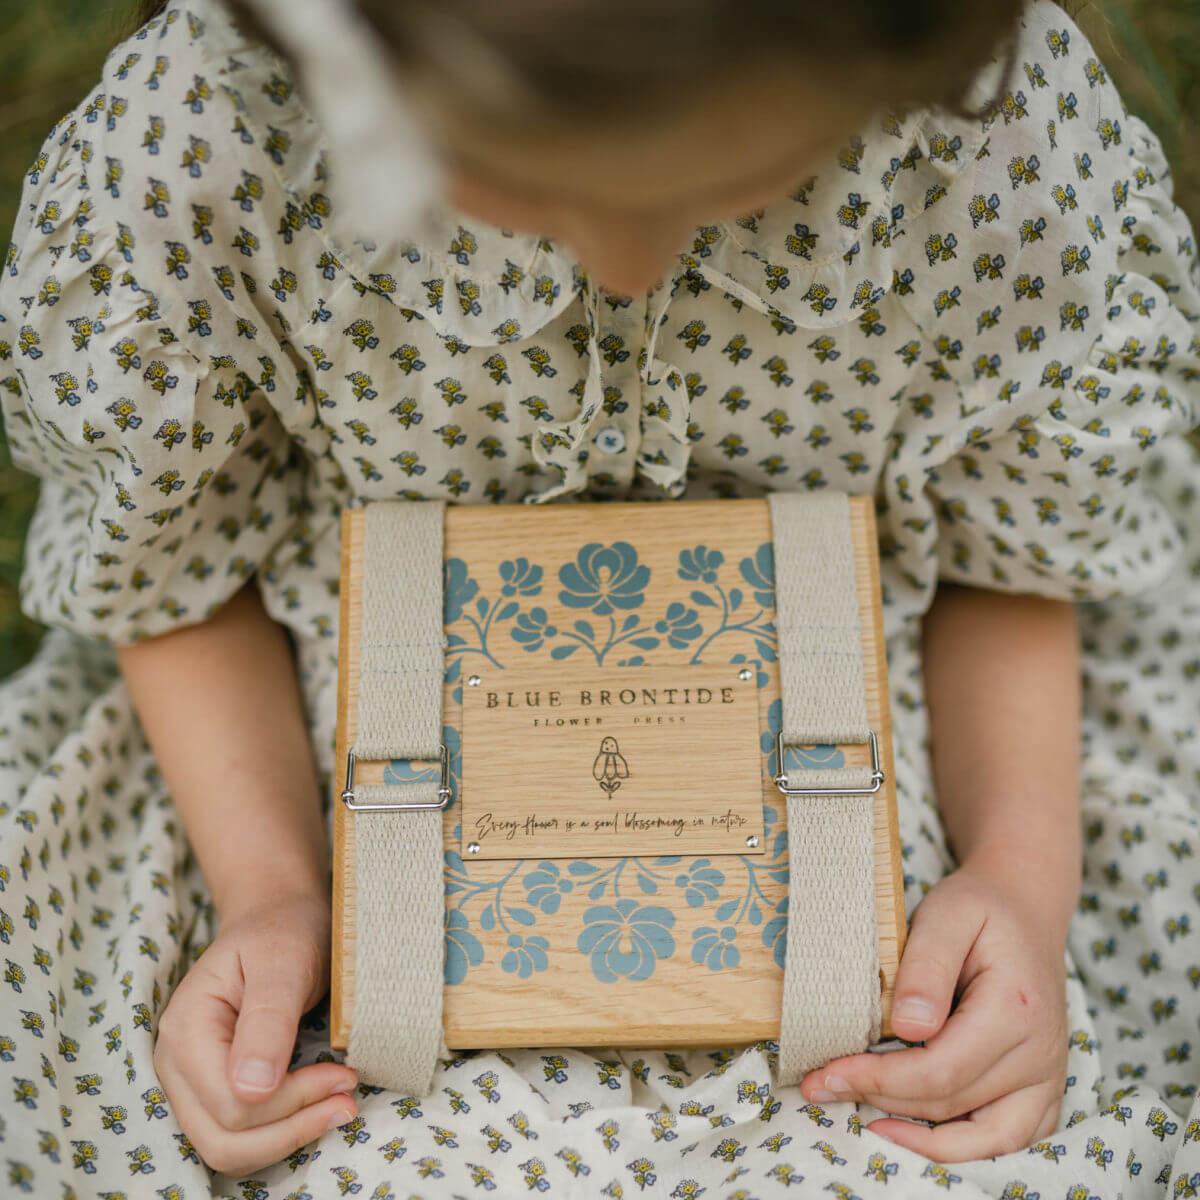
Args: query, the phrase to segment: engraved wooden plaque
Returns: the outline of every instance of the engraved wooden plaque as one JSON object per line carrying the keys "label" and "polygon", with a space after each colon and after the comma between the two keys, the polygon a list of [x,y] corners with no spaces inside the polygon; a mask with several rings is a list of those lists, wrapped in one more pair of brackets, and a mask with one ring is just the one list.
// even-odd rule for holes
{"label": "engraved wooden plaque", "polygon": [[665,855],[764,854],[760,735],[763,718],[758,664],[625,665],[618,667],[553,662],[535,667],[471,668],[462,695],[461,854],[477,860],[522,858],[557,859]]}
{"label": "engraved wooden plaque", "polygon": [[[786,803],[774,785],[774,734],[780,728],[770,516],[766,499],[527,505],[451,505],[445,510],[445,627],[448,641],[443,718],[455,799],[444,813],[447,955],[444,1035],[451,1049],[539,1046],[652,1047],[733,1046],[779,1036],[787,894]],[[487,784],[488,745],[464,738],[464,690],[493,686],[510,669],[514,680],[555,679],[565,693],[591,678],[653,684],[661,689],[726,673],[731,682],[757,691],[759,785],[752,805],[759,819],[752,831],[719,829],[710,793],[690,804],[661,792],[654,813],[706,814],[707,829],[676,845],[662,835],[670,816],[642,826],[659,831],[635,852],[627,831],[617,849],[565,821],[600,820],[601,805],[622,791],[554,808],[555,792],[537,792],[562,743],[550,729],[530,725],[519,755],[540,825],[524,847],[465,852],[474,838],[463,824]],[[884,1036],[888,1036],[892,989],[906,933],[873,502],[868,496],[851,499],[869,715],[887,780],[874,798],[874,858]],[[345,1049],[353,1020],[356,891],[352,820],[388,820],[387,813],[351,814],[340,800],[347,749],[354,736],[360,625],[363,509],[342,511],[337,757],[335,779],[331,1045]],[[632,765],[626,778],[606,755],[620,752],[620,737],[636,738],[632,725],[615,736],[616,752],[589,741],[579,788],[625,781],[632,795]],[[867,746],[815,747],[802,750],[787,766],[834,767],[867,763]],[[407,764],[356,763],[356,782],[378,782]],[[662,734],[663,750],[692,743]],[[648,820],[645,804],[619,809]],[[735,782],[739,813],[748,799]]]}

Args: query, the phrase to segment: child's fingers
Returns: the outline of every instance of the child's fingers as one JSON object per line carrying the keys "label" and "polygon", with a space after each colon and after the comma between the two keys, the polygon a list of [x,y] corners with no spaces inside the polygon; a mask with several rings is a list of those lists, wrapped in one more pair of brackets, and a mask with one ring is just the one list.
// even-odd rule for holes
{"label": "child's fingers", "polygon": [[239,1098],[250,1103],[258,1103],[270,1095],[283,1079],[292,1055],[300,1019],[312,1001],[316,985],[311,964],[289,942],[273,952],[269,947],[252,955],[239,955],[244,981],[228,1062],[230,1086]]}
{"label": "child's fingers", "polygon": [[1004,1096],[1021,1090],[1046,1079],[1047,1058],[1041,1049],[1022,1041],[1000,1056],[998,1060],[960,1088],[952,1092],[900,1098],[884,1095],[869,1095],[862,1098],[875,1107],[896,1116],[943,1122],[951,1120],[982,1108]]}
{"label": "child's fingers", "polygon": [[999,997],[969,996],[927,1045],[888,1053],[863,1053],[836,1059],[806,1076],[800,1086],[807,1099],[817,1102],[864,1100],[888,1111],[917,1116],[934,1117],[933,1109],[944,1099],[958,1095],[996,1065],[1004,1055],[1024,1041],[1027,1032],[1010,1019]]}
{"label": "child's fingers", "polygon": [[282,1120],[308,1106],[331,1096],[352,1097],[356,1086],[356,1076],[346,1068],[336,1063],[310,1064],[287,1073],[271,1095],[253,1104],[246,1104],[230,1090],[226,1072],[221,1065],[224,1056],[211,1054],[206,1057],[202,1052],[175,1066],[177,1074],[183,1077],[217,1125],[228,1131],[239,1131]]}
{"label": "child's fingers", "polygon": [[357,1114],[357,1106],[353,1097],[340,1093],[302,1109],[281,1120],[240,1131],[229,1131],[218,1124],[181,1075],[171,1082],[171,1101],[176,1117],[199,1155],[213,1170],[236,1177],[251,1173],[285,1158],[295,1150],[315,1140],[333,1128],[354,1119]]}
{"label": "child's fingers", "polygon": [[975,905],[964,905],[951,888],[938,888],[930,892],[916,909],[896,979],[890,1023],[897,1036],[909,1041],[928,1040],[943,1026],[951,1007],[963,965],[982,926],[982,916]]}
{"label": "child's fingers", "polygon": [[357,1081],[356,1071],[335,1062],[311,1064],[285,1074],[273,1093],[252,1103],[245,1102],[230,1086],[228,1064],[235,1014],[226,999],[206,988],[187,988],[185,981],[164,1013],[155,1050],[155,1066],[172,1099],[173,1076],[182,1078],[217,1124],[231,1131],[277,1121],[340,1089],[353,1089]]}
{"label": "child's fingers", "polygon": [[1054,1084],[1042,1083],[1010,1094],[973,1112],[969,1116],[930,1127],[894,1118],[882,1118],[869,1124],[867,1128],[891,1141],[935,1161],[944,1163],[979,1159],[1021,1151],[1056,1129],[1061,1099],[1061,1091]]}

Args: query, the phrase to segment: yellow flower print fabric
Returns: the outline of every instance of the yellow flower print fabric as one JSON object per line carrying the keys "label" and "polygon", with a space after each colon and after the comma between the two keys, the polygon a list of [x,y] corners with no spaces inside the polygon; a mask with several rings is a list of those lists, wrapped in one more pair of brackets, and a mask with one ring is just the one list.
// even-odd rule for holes
{"label": "yellow flower print fabric", "polygon": [[1191,229],[1172,201],[1159,143],[1129,114],[1081,35],[1050,48],[1056,11],[1035,6],[1026,21],[1020,71],[998,116],[981,123],[929,113],[887,118],[850,140],[835,162],[766,210],[700,228],[650,296],[616,297],[596,288],[562,246],[488,227],[447,209],[422,245],[399,240],[381,219],[375,240],[342,229],[330,208],[321,135],[279,62],[242,41],[217,7],[179,8],[113,53],[98,88],[54,130],[29,174],[4,280],[4,409],[17,463],[49,480],[22,585],[27,609],[43,620],[123,643],[202,619],[259,570],[282,611],[305,586],[314,554],[332,562],[335,509],[355,496],[437,496],[464,503],[756,494],[777,487],[871,491],[879,498],[894,623],[923,610],[937,575],[974,584],[1091,598],[1139,589],[1170,566],[1175,549],[1169,523],[1138,479],[1147,450],[1191,422],[1197,349],[1188,315],[1199,310]]}
{"label": "yellow flower print fabric", "polygon": [[[443,209],[419,239],[344,227],[330,200],[323,140],[285,66],[242,37],[216,0],[188,0],[114,48],[94,89],[50,133],[25,182],[16,229],[0,271],[0,404],[15,463],[43,480],[20,587],[23,608],[53,627],[36,660],[0,689],[0,1085],[7,1089],[4,1158],[13,1194],[295,1196],[771,1197],[826,1190],[842,1195],[1149,1196],[1200,1188],[1194,1065],[1197,897],[1200,679],[1192,454],[1180,435],[1197,423],[1200,293],[1196,246],[1156,138],[1123,104],[1096,52],[1062,10],[1042,0],[1027,7],[1001,111],[983,121],[933,111],[881,116],[766,210],[697,226],[656,289],[631,297],[598,289],[564,246]],[[1085,635],[1085,890],[1070,946],[1071,1068],[1059,1132],[1029,1153],[939,1167],[871,1136],[868,1106],[814,1106],[769,1082],[772,1045],[682,1053],[480,1052],[447,1062],[431,1098],[363,1094],[359,1119],[246,1181],[210,1177],[178,1127],[152,1070],[153,1029],[172,989],[215,931],[205,889],[115,667],[111,648],[204,620],[253,575],[273,616],[292,631],[323,783],[333,782],[339,510],[355,498],[424,497],[492,504],[752,496],[778,487],[873,494],[878,510],[909,911],[951,863],[932,802],[918,627],[939,579],[1081,600]],[[330,1054],[323,1011],[301,1029],[297,1061]]]}

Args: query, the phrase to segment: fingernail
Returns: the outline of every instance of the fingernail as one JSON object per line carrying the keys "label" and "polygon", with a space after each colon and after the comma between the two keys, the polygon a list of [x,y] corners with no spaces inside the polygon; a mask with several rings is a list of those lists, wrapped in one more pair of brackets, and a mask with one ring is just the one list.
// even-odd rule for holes
{"label": "fingernail", "polygon": [[853,1089],[846,1079],[837,1075],[827,1075],[824,1081],[825,1085],[832,1093],[845,1095],[850,1093]]}
{"label": "fingernail", "polygon": [[236,1074],[236,1081],[242,1086],[256,1090],[270,1090],[275,1084],[275,1067],[264,1059],[245,1059],[239,1064]]}
{"label": "fingernail", "polygon": [[340,1081],[332,1090],[330,1094],[338,1094],[340,1093],[351,1094],[357,1089],[357,1081],[354,1079]]}
{"label": "fingernail", "polygon": [[327,1128],[331,1130],[335,1129],[353,1120],[353,1114],[345,1110],[338,1110],[331,1114]]}
{"label": "fingernail", "polygon": [[812,1090],[809,1094],[812,1101],[819,1103],[827,1103],[836,1101],[837,1097],[831,1092],[820,1088]]}
{"label": "fingernail", "polygon": [[933,1005],[927,1000],[918,996],[907,996],[897,1002],[893,1012],[893,1019],[906,1021],[919,1025],[930,1026],[934,1025],[936,1019]]}

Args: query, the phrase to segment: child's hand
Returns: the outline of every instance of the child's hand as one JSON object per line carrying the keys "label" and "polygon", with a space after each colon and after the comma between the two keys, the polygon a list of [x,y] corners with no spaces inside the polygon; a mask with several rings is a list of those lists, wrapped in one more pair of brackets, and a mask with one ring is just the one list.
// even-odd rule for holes
{"label": "child's hand", "polygon": [[159,1021],[153,1064],[178,1120],[200,1156],[212,1169],[234,1176],[248,1174],[280,1159],[357,1114],[352,1092],[358,1080],[352,1068],[333,1062],[310,1064],[287,1073],[300,1017],[324,995],[328,972],[330,916],[326,897],[303,895],[275,898],[223,920],[219,934],[175,990]]}
{"label": "child's hand", "polygon": [[[1067,1051],[1064,950],[1066,934],[1022,896],[1020,862],[996,869],[965,866],[941,881],[919,904],[897,978],[891,1026],[899,1037],[927,1045],[888,1053],[864,1053],[837,1059],[806,1076],[800,1087],[810,1101],[863,1100],[889,1113],[946,1123],[930,1127],[889,1117],[870,1122],[868,1129],[931,1159],[948,1162],[988,1157],[1023,1149],[1056,1128],[1065,1082]],[[946,1020],[957,987],[957,1007]]]}

